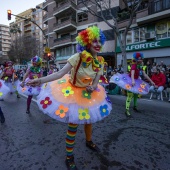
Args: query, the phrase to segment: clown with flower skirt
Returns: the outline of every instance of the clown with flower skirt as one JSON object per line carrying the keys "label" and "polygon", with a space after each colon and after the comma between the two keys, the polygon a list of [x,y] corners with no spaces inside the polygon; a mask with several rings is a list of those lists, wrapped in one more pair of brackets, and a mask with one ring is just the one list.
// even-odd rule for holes
{"label": "clown with flower skirt", "polygon": [[[98,27],[94,26],[80,32],[76,38],[77,42],[77,49],[78,53],[75,54],[68,59],[67,63],[61,70],[46,77],[41,78],[36,80],[33,80],[27,83],[33,86],[39,85],[43,83],[42,89],[43,89],[37,97],[37,102],[40,109],[51,117],[55,119],[68,124],[68,129],[66,139],[66,164],[68,169],[73,170],[77,170],[74,160],[73,151],[74,145],[78,124],[84,124],[84,128],[86,137],[86,146],[95,151],[98,151],[99,149],[92,141],[92,124],[103,119],[109,115],[112,108],[111,102],[106,95],[105,89],[100,85],[98,84],[100,77],[103,73],[104,60],[103,57],[98,57],[96,53],[100,52],[105,41],[105,37],[102,31]],[[71,71],[71,74],[66,74]]]}
{"label": "clown with flower skirt", "polygon": [[32,66],[29,68],[28,69],[25,74],[23,78],[23,80],[21,84],[17,87],[19,93],[22,94],[26,95],[28,96],[27,101],[27,108],[26,113],[29,114],[30,112],[30,106],[33,95],[34,96],[40,95],[39,94],[41,90],[41,86],[34,87],[28,86],[25,84],[32,79],[36,79],[42,77],[42,72],[41,68],[42,60],[40,57],[36,56],[31,59]]}
{"label": "clown with flower skirt", "polygon": [[133,110],[137,112],[139,112],[139,110],[137,108],[137,102],[138,94],[144,95],[149,93],[149,91],[150,85],[141,79],[139,76],[140,71],[141,71],[146,79],[152,84],[154,84],[154,83],[142,69],[141,63],[142,63],[144,56],[143,58],[143,53],[135,52],[133,55],[131,69],[129,74],[120,74],[118,73],[111,77],[110,82],[112,82],[116,84],[127,91],[126,107],[126,111],[125,113],[127,117],[131,117],[131,114],[129,110],[130,104],[133,97],[134,99],[134,105]]}

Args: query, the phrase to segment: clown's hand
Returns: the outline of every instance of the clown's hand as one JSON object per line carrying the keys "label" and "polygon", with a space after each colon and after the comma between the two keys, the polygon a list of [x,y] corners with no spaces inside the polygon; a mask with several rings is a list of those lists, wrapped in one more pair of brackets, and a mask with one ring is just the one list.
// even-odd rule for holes
{"label": "clown's hand", "polygon": [[39,86],[41,83],[41,79],[33,79],[35,80],[30,80],[30,81],[26,83],[26,85],[36,87],[34,86]]}

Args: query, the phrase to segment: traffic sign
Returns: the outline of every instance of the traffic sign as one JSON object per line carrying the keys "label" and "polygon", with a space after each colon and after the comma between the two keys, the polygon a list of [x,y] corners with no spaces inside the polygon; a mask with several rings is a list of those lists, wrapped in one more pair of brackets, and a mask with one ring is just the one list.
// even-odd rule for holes
{"label": "traffic sign", "polygon": [[50,53],[50,48],[49,47],[45,47],[44,53],[45,52],[46,53]]}

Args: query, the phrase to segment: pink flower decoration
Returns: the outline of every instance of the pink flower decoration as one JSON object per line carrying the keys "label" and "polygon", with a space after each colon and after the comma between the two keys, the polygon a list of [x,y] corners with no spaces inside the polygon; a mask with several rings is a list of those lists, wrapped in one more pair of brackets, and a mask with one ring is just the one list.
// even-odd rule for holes
{"label": "pink flower decoration", "polygon": [[48,107],[47,106],[52,104],[52,102],[49,97],[46,97],[45,100],[43,100],[39,103],[42,104],[42,108],[44,109]]}

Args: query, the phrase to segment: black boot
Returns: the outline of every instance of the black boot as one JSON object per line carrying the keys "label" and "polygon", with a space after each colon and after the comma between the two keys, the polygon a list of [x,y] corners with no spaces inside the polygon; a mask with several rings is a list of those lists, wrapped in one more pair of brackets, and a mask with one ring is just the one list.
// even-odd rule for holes
{"label": "black boot", "polygon": [[1,123],[4,123],[5,122],[5,118],[3,113],[0,107],[0,119]]}
{"label": "black boot", "polygon": [[68,170],[77,170],[77,168],[74,161],[74,156],[70,157],[72,158],[66,158],[65,162]]}
{"label": "black boot", "polygon": [[26,112],[28,114],[30,114],[30,109],[27,109]]}
{"label": "black boot", "polygon": [[91,141],[86,141],[86,146],[92,150],[98,152],[101,150],[95,145],[97,144],[95,144]]}
{"label": "black boot", "polygon": [[140,112],[135,105],[133,108],[134,111],[140,113]]}
{"label": "black boot", "polygon": [[17,98],[20,98],[19,94],[17,94]]}

